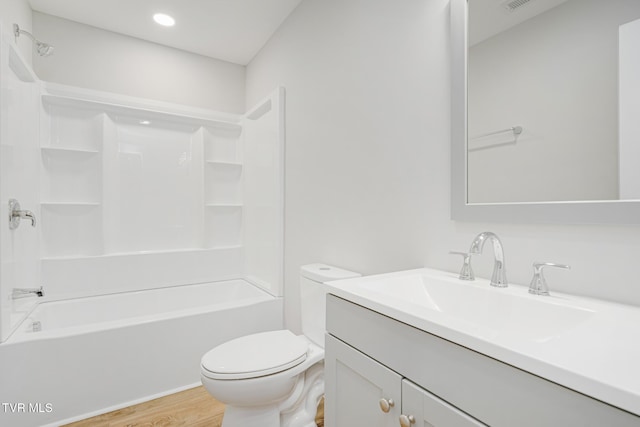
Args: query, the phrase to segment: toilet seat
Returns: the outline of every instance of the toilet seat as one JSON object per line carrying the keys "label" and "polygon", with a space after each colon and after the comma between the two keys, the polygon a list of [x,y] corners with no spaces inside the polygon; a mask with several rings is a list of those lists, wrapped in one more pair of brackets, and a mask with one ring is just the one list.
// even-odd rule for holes
{"label": "toilet seat", "polygon": [[307,351],[309,344],[303,337],[294,335],[290,330],[279,330],[249,335],[232,340],[215,347],[204,355],[201,362],[203,375],[212,379],[233,380],[253,378],[269,375],[284,371],[302,363],[307,357]]}

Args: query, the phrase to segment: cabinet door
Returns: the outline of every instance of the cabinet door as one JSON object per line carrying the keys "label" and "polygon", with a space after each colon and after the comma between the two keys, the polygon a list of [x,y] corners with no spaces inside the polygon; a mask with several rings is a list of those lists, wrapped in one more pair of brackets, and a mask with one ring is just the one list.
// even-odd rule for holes
{"label": "cabinet door", "polygon": [[326,335],[325,358],[325,427],[365,426],[370,427],[397,427],[400,414],[401,394],[401,377],[396,373],[330,335]]}
{"label": "cabinet door", "polygon": [[[479,427],[485,425],[466,414],[430,393],[407,380],[402,380],[402,416],[406,424],[417,427]],[[403,425],[402,418],[400,424]],[[416,420],[412,422],[408,420]]]}

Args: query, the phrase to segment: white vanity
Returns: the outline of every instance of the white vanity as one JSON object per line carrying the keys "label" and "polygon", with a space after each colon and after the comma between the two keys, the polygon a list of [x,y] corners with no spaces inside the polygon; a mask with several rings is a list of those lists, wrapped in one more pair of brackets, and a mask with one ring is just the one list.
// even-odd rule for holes
{"label": "white vanity", "polygon": [[332,282],[327,307],[325,423],[327,427],[358,426],[490,426],[494,427],[561,426],[592,426],[623,427],[640,426],[640,342],[637,329],[640,322],[640,308],[555,293],[550,296],[529,295],[527,287],[515,285],[500,289],[489,286],[488,280],[460,281],[456,275],[428,268]]}

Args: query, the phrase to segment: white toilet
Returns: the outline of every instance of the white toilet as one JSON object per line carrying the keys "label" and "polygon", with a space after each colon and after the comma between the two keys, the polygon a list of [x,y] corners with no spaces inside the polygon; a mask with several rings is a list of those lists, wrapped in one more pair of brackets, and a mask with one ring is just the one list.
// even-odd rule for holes
{"label": "white toilet", "polygon": [[297,336],[286,329],[249,335],[232,340],[215,347],[204,355],[201,362],[201,379],[204,386],[213,397],[226,405],[222,427],[314,427],[317,405],[324,392],[324,345],[326,294],[324,282],[360,276],[360,274],[321,264],[309,264],[301,267],[300,287],[301,291],[301,310],[303,335]]}

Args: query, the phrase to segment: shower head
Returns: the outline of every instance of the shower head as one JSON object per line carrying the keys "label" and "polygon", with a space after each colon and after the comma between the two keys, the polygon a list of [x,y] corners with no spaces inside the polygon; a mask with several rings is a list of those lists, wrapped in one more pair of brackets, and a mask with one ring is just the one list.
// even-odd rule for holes
{"label": "shower head", "polygon": [[36,41],[36,51],[37,51],[39,55],[44,57],[53,54],[54,48],[54,46],[38,41]]}
{"label": "shower head", "polygon": [[40,41],[37,39],[30,33],[26,31],[19,28],[18,24],[13,24],[14,35],[17,39],[21,34],[28,36],[36,46],[36,50],[39,55],[44,57],[52,54],[54,50],[54,46]]}

